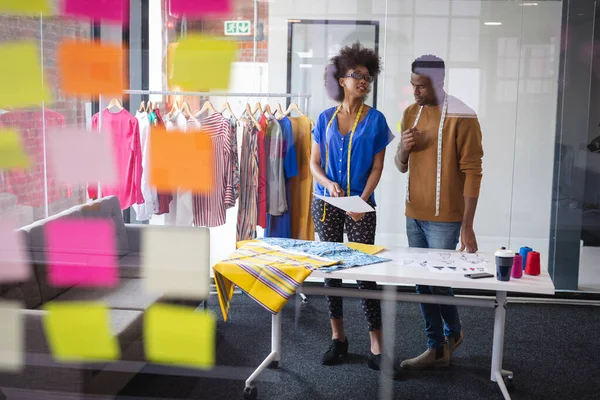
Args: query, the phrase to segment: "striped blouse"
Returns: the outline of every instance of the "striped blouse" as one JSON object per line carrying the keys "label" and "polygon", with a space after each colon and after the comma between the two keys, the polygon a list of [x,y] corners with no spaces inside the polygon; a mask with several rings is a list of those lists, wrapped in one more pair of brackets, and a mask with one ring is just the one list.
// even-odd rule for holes
{"label": "striped blouse", "polygon": [[258,198],[259,176],[258,143],[258,129],[254,126],[243,125],[240,170],[240,192],[237,225],[237,241],[253,239],[256,237],[256,228],[258,221]]}
{"label": "striped blouse", "polygon": [[[236,184],[239,180],[237,149],[235,134],[235,129],[231,126],[230,121],[217,112],[199,121],[198,128],[212,137],[214,159],[213,180],[216,184],[209,195],[193,194],[193,213],[195,226],[217,227],[226,223],[226,210],[235,205],[238,191]],[[189,129],[193,129],[190,125]]]}

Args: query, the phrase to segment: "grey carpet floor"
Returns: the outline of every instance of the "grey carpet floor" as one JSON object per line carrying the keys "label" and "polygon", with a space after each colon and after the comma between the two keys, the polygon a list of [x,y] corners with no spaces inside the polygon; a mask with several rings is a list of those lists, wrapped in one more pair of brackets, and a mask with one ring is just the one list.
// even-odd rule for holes
{"label": "grey carpet floor", "polygon": [[[600,329],[600,308],[590,307],[509,304],[507,316],[504,361],[504,368],[514,372],[516,389],[512,399],[600,399],[600,360],[598,348],[598,333]],[[257,381],[258,398],[264,400],[308,399],[313,400],[379,399],[379,373],[368,369],[365,357],[369,349],[368,332],[358,299],[344,299],[346,332],[349,339],[351,357],[346,364],[328,367],[320,365],[320,357],[329,344],[330,336],[325,298],[312,296],[297,320],[294,301],[287,305],[283,312],[283,331],[282,358],[279,369],[266,371]],[[233,302],[231,321],[223,322],[214,296],[207,305],[218,315],[217,350],[217,368],[213,377],[158,375],[149,369],[137,375],[119,395],[120,399],[142,398],[189,399],[240,399],[246,379],[270,351],[270,314],[246,296],[236,295]],[[394,399],[501,399],[500,390],[489,380],[493,326],[493,310],[461,306],[460,313],[466,337],[463,345],[453,356],[451,366],[446,369],[404,373],[403,380],[393,383]],[[401,360],[416,356],[425,349],[425,338],[420,310],[417,304],[398,303],[396,317],[395,360]]]}

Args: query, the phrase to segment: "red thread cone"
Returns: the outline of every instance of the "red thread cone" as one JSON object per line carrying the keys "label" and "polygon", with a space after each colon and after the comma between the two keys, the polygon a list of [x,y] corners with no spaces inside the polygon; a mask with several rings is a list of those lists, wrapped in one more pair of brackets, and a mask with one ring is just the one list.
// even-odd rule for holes
{"label": "red thread cone", "polygon": [[522,276],[523,270],[522,266],[523,264],[521,255],[517,253],[514,258],[513,265],[511,271],[511,276],[514,278],[521,278]]}
{"label": "red thread cone", "polygon": [[540,273],[540,253],[535,251],[530,251],[527,256],[525,273],[529,275],[539,275]]}

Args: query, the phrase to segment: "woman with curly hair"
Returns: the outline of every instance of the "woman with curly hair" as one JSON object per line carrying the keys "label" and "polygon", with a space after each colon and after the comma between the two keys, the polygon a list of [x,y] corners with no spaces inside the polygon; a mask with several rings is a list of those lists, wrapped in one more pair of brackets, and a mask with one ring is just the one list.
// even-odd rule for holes
{"label": "woman with curly hair", "polygon": [[[319,195],[335,197],[357,195],[375,208],[374,192],[380,180],[383,169],[386,146],[391,142],[393,136],[382,113],[365,104],[372,83],[381,70],[379,57],[373,50],[356,43],[342,49],[339,54],[332,58],[326,72],[326,85],[330,94],[340,105],[321,112],[313,131],[313,143],[311,157],[311,171],[316,180],[315,190]],[[316,231],[321,241],[342,242],[346,231],[349,241],[374,245],[377,213],[347,213],[314,197],[312,205],[312,213]],[[332,341],[321,362],[327,366],[338,363],[348,354],[348,339],[344,333],[342,297],[327,296],[332,332]],[[382,346],[380,301],[371,299],[362,299],[362,307],[366,317],[371,343],[368,364],[370,368],[380,370]],[[358,281],[359,289],[377,290],[377,283],[368,281]],[[325,279],[325,287],[342,287],[342,281],[338,279]]]}

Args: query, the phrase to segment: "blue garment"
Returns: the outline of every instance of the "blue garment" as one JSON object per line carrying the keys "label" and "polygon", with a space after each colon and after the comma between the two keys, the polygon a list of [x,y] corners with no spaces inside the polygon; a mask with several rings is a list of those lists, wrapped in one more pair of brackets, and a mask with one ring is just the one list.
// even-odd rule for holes
{"label": "blue garment", "polygon": [[[460,238],[461,222],[434,222],[417,220],[407,217],[406,222],[409,247],[428,248],[455,250]],[[452,305],[425,304],[421,303],[421,309],[425,324],[425,328],[429,348],[437,348],[442,347],[445,341],[445,336],[457,335],[462,331],[457,307]],[[420,294],[428,294],[454,296],[452,288],[421,285],[417,285],[416,291]]]}
{"label": "blue garment", "polygon": [[337,261],[341,261],[344,263],[337,265],[318,269],[321,271],[331,272],[336,270],[367,265],[389,261],[391,260],[368,254],[349,248],[341,243],[329,242],[319,242],[298,240],[294,239],[272,238],[261,239],[271,245],[279,246],[288,250],[292,250],[322,257]]}
{"label": "blue garment", "polygon": [[286,117],[278,121],[282,129],[283,147],[283,161],[286,183],[286,192],[288,208],[281,216],[273,216],[267,213],[267,225],[263,235],[266,237],[272,237],[291,238],[291,218],[289,209],[291,196],[290,179],[298,175],[298,167],[292,127],[290,119]]}
{"label": "blue garment", "polygon": [[[362,195],[367,183],[368,178],[371,171],[375,155],[382,151],[394,138],[383,114],[378,110],[370,108],[365,118],[358,124],[352,140],[351,169],[351,195]],[[329,179],[339,184],[343,190],[347,192],[347,162],[350,133],[342,135],[339,130],[337,118],[333,121],[327,135],[327,126],[335,111],[335,106],[321,113],[312,132],[313,140],[319,145],[321,158],[321,165],[326,172]],[[316,181],[315,186],[316,193],[324,195],[324,188]],[[329,165],[325,169],[326,157],[326,145],[329,140]]]}

